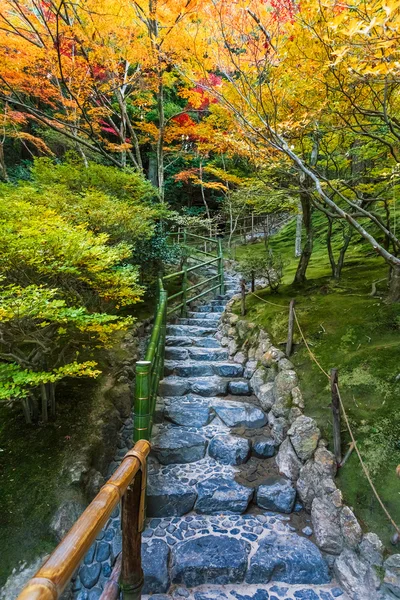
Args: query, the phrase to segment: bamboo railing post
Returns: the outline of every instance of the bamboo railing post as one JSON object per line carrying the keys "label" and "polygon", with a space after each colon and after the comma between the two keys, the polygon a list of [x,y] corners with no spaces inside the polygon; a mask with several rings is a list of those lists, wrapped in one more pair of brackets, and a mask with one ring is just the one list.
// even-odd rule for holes
{"label": "bamboo railing post", "polygon": [[150,373],[151,361],[138,361],[136,364],[135,399],[134,406],[134,442],[144,439],[149,440],[150,415],[150,393],[151,389],[150,382]]}
{"label": "bamboo railing post", "polygon": [[123,600],[140,600],[144,582],[144,578],[141,561],[141,524],[143,517],[140,512],[145,508],[141,501],[141,497],[144,492],[142,488],[142,477],[146,475],[142,471],[138,471],[132,484],[130,485],[122,498],[121,509],[122,549],[121,584],[122,596]]}
{"label": "bamboo railing post", "polygon": [[185,317],[187,314],[187,292],[188,284],[187,267],[187,263],[185,262],[183,266],[182,287],[182,300],[181,317]]}
{"label": "bamboo railing post", "polygon": [[293,298],[290,302],[289,309],[288,333],[288,337],[286,347],[286,356],[289,358],[292,352],[293,343],[294,323],[294,313],[295,301]]}
{"label": "bamboo railing post", "polygon": [[161,380],[164,376],[164,370],[165,348],[166,329],[167,315],[167,297],[168,295],[166,290],[162,290],[160,294],[160,300],[163,307],[163,315],[161,327],[161,364],[159,377]]}
{"label": "bamboo railing post", "polygon": [[220,278],[220,295],[224,295],[225,291],[224,274],[223,252],[221,239],[218,239],[218,249],[219,257],[218,266],[218,270]]}
{"label": "bamboo railing post", "polygon": [[341,426],[340,405],[340,401],[337,387],[338,383],[338,370],[335,368],[331,369],[330,377],[331,389],[332,401],[333,429],[333,433],[334,453],[338,464],[340,464],[342,459],[341,448]]}

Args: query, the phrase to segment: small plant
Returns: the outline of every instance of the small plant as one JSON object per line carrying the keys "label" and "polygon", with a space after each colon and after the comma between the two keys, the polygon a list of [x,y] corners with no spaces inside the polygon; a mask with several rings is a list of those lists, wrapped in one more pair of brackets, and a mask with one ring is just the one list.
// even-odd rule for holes
{"label": "small plant", "polygon": [[269,249],[264,257],[255,256],[250,254],[244,257],[239,263],[239,269],[242,274],[244,279],[251,282],[251,291],[254,292],[255,288],[255,280],[258,278],[265,278],[270,288],[272,293],[277,293],[281,284],[283,275],[284,262],[281,255],[277,255],[272,252],[272,249]]}

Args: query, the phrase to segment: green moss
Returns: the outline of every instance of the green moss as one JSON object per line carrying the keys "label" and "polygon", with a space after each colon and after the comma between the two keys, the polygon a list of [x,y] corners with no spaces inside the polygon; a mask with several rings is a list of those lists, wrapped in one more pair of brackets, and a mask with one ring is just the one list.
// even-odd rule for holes
{"label": "green moss", "polygon": [[[277,345],[284,343],[287,335],[288,305],[291,298],[296,298],[297,313],[301,326],[313,352],[324,369],[338,368],[340,388],[355,436],[379,492],[395,520],[400,524],[400,483],[394,470],[400,462],[400,411],[398,405],[400,385],[396,378],[400,371],[399,305],[388,306],[380,298],[370,296],[372,282],[387,276],[387,268],[380,259],[370,256],[369,247],[359,242],[349,249],[341,282],[331,281],[329,264],[322,230],[317,235],[314,252],[307,275],[309,280],[302,290],[291,285],[297,264],[294,254],[294,223],[292,222],[272,240],[274,251],[281,253],[287,262],[283,285],[279,294],[271,295],[266,289],[256,293],[265,300],[281,305],[282,309],[250,296],[247,300],[248,313],[247,318],[269,331]],[[379,534],[389,549],[393,529],[379,506],[361,469],[357,456],[354,452],[337,477],[347,503],[352,506],[367,528]],[[311,359],[297,331],[295,337],[295,350],[292,359],[298,371],[306,406],[306,413],[317,420],[326,438],[332,438],[331,423],[330,394],[327,379]],[[239,248],[237,254],[265,252],[264,244],[257,244]],[[343,451],[350,439],[343,422]],[[335,247],[339,247],[340,241],[336,236]]]}

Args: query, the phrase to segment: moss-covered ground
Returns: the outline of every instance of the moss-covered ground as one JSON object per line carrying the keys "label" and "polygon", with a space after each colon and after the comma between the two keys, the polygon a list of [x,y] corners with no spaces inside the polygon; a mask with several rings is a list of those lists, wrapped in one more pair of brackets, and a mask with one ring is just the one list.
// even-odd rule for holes
{"label": "moss-covered ground", "polygon": [[[400,305],[386,305],[383,299],[385,282],[379,283],[377,296],[370,297],[372,282],[386,277],[387,269],[382,260],[371,254],[370,248],[360,241],[354,240],[346,256],[346,262],[341,280],[337,282],[332,280],[325,242],[325,231],[322,221],[315,219],[316,234],[315,245],[304,288],[293,287],[292,283],[297,264],[294,254],[295,222],[291,222],[271,240],[273,251],[282,255],[286,263],[282,285],[278,294],[271,295],[267,289],[256,292],[262,299],[276,303],[283,307],[272,306],[253,296],[247,298],[247,318],[269,331],[276,344],[282,344],[287,338],[288,306],[291,297],[296,299],[298,317],[308,343],[325,370],[335,367],[339,369],[339,381],[343,399],[357,442],[382,499],[397,523],[400,524],[400,481],[396,474],[396,467],[400,462],[400,381],[395,380],[400,373]],[[347,503],[353,507],[366,528],[379,534],[390,551],[394,549],[389,542],[394,531],[378,504],[361,469],[357,456],[354,451],[349,460],[339,472],[338,481]],[[332,425],[329,389],[327,379],[312,360],[296,331],[293,361],[299,374],[306,405],[306,414],[316,418],[326,438],[332,439]],[[266,251],[263,242],[238,248],[237,255],[238,260],[247,253],[262,255]],[[345,452],[350,438],[343,422],[343,452]],[[341,244],[338,234],[334,240],[335,250]]]}

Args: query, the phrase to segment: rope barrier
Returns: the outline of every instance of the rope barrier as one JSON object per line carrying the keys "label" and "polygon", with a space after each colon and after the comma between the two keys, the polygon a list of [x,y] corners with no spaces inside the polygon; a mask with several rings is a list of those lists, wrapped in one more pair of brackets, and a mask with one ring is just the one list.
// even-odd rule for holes
{"label": "rope barrier", "polygon": [[250,292],[250,295],[252,295],[260,300],[265,303],[279,308],[282,310],[287,310],[287,307],[268,301],[262,298],[253,292]]}
{"label": "rope barrier", "polygon": [[[364,462],[359,450],[343,403],[338,385],[335,384],[341,408],[349,434],[350,436],[365,476],[375,496],[389,521],[395,529],[400,536],[400,529],[390,514],[383,502],[372,480],[367,467]],[[295,309],[294,310],[294,314],[297,326],[303,341],[311,358],[330,382],[330,376],[327,372],[321,365],[309,346],[299,322]]]}

